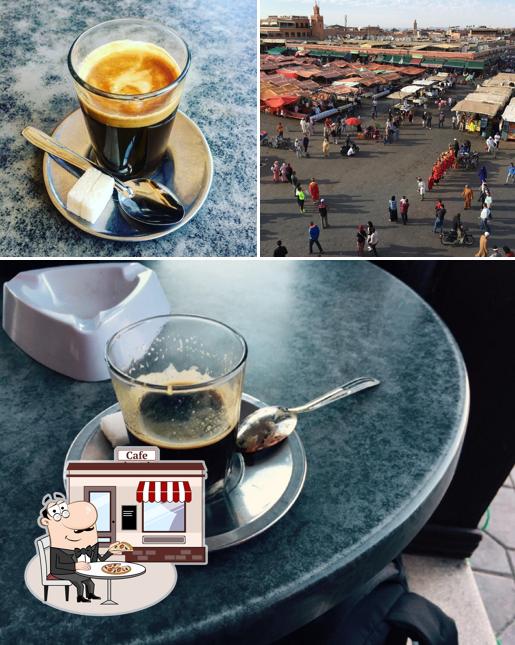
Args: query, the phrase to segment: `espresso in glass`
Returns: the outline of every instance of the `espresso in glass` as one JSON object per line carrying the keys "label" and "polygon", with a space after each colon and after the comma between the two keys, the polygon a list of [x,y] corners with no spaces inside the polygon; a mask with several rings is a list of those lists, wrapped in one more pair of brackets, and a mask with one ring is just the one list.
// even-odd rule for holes
{"label": "espresso in glass", "polygon": [[197,389],[206,377],[194,369],[179,374],[174,368],[168,368],[165,372],[140,375],[140,379],[151,384],[167,386],[165,391],[152,391],[144,387],[127,388],[113,379],[114,389],[122,409],[131,445],[155,445],[159,447],[161,460],[204,460],[208,469],[206,484],[207,489],[224,479],[236,446],[236,434],[239,418],[239,394],[230,383],[217,388]]}
{"label": "espresso in glass", "polygon": [[210,496],[223,491],[236,447],[236,434],[239,422],[243,382],[247,351],[246,343],[242,336],[223,323],[199,316],[171,315],[146,319],[121,330],[108,342],[106,355],[116,396],[119,402],[131,444],[159,446],[161,459],[172,460],[203,460],[207,468],[206,494]]}
{"label": "espresso in glass", "polygon": [[182,92],[182,85],[189,66],[189,52],[187,46],[175,32],[164,27],[133,19],[120,19],[99,25],[80,35],[71,48],[68,61],[97,162],[120,177],[127,178],[151,174],[159,165],[168,147],[174,121]]}

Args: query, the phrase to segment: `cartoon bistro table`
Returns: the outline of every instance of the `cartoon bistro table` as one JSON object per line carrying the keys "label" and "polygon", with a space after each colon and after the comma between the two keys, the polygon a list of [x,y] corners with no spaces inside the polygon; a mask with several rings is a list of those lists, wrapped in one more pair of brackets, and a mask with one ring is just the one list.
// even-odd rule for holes
{"label": "cartoon bistro table", "polygon": [[[77,573],[91,578],[106,579],[107,581],[107,599],[100,605],[118,605],[118,603],[112,599],[112,579],[121,579],[135,577],[143,574],[146,572],[146,568],[142,565],[137,563],[130,563],[130,571],[124,574],[109,574],[102,570],[102,567],[105,566],[105,562],[89,562],[91,568],[86,571],[78,570]],[[122,564],[122,565],[127,563],[123,562],[109,561],[110,564],[117,563]]]}

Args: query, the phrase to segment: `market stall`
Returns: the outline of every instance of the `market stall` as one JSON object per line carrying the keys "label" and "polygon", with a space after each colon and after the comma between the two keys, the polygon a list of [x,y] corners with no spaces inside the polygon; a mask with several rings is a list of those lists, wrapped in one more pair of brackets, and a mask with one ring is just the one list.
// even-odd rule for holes
{"label": "market stall", "polygon": [[486,136],[496,129],[497,120],[495,119],[511,98],[512,88],[505,88],[499,87],[494,91],[490,91],[490,88],[479,87],[476,91],[469,94],[452,108],[457,114],[459,120],[464,118],[464,129],[469,132],[479,132],[482,136]]}
{"label": "market stall", "polygon": [[515,140],[515,96],[506,107],[502,113],[501,132],[501,136],[503,140]]}

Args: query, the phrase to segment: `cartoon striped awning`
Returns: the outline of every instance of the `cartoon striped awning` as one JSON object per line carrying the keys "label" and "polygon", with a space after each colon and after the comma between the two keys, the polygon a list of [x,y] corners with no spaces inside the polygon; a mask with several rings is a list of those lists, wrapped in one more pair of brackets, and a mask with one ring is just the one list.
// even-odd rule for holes
{"label": "cartoon striped awning", "polygon": [[145,502],[190,502],[192,498],[191,488],[189,482],[185,481],[140,481],[138,485],[136,498],[138,503]]}

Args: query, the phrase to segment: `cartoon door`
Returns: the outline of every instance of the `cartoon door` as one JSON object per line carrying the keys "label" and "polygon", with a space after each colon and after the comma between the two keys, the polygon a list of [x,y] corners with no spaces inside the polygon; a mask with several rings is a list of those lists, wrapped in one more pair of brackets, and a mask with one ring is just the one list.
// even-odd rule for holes
{"label": "cartoon door", "polygon": [[110,544],[116,541],[116,488],[107,486],[92,486],[88,487],[84,487],[84,499],[92,504],[96,507],[98,515],[97,522],[97,529],[99,542],[104,542]]}

